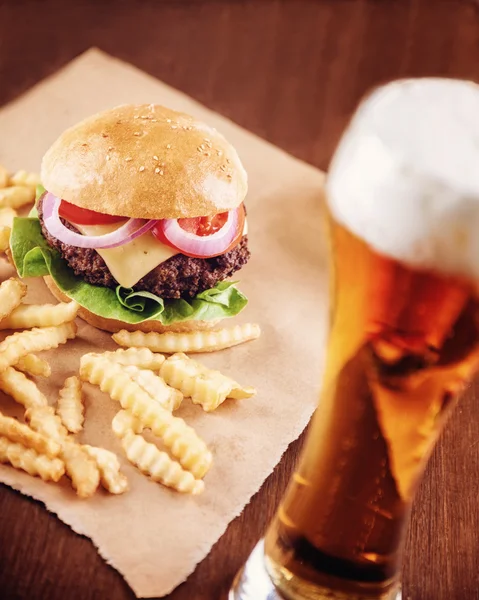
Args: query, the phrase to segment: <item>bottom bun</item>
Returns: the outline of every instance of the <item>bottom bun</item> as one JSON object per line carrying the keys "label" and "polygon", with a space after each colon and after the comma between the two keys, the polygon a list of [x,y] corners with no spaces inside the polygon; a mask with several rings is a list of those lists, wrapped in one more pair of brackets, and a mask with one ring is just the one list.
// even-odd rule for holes
{"label": "bottom bun", "polygon": [[[151,332],[157,332],[161,333],[169,331],[174,332],[184,332],[200,330],[206,330],[214,328],[220,321],[219,319],[210,321],[196,320],[191,320],[175,323],[171,325],[163,325],[159,320],[150,320],[135,324],[130,324],[119,320],[104,318],[99,316],[80,306],[78,316],[91,325],[97,328],[110,332],[115,333],[121,330]],[[54,281],[49,275],[43,278],[51,293],[60,301],[65,302],[71,302],[70,298],[60,290]]]}

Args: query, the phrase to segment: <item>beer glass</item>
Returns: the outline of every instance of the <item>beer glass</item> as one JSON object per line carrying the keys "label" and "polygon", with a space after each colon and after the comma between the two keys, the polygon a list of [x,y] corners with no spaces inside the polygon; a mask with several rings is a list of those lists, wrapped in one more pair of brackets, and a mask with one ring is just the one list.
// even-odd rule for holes
{"label": "beer glass", "polygon": [[[330,331],[321,396],[299,463],[271,525],[236,580],[230,593],[230,600],[391,600],[400,597],[400,573],[405,533],[416,488],[439,435],[461,392],[477,370],[479,354],[479,244],[475,240],[479,225],[479,150],[470,141],[479,130],[479,87],[467,82],[433,79],[397,81],[377,90],[362,104],[339,145],[331,167],[327,188],[327,207],[331,245],[331,292]],[[436,130],[445,127],[447,135]]]}

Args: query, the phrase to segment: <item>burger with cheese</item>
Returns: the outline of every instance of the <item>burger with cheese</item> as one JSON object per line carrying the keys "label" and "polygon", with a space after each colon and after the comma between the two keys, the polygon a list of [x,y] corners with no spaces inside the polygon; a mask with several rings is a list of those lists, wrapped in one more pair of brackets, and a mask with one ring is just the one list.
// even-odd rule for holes
{"label": "burger with cheese", "polygon": [[43,276],[53,295],[62,300],[74,299],[79,303],[81,318],[104,330],[139,329],[145,331],[184,330],[209,328],[223,318],[236,315],[246,304],[246,298],[229,278],[249,260],[244,198],[247,190],[247,177],[236,151],[215,129],[184,114],[156,105],[125,105],[95,115],[64,132],[43,157],[41,176],[44,188],[39,191],[35,208],[27,218],[15,218],[9,245],[15,265],[21,277]]}

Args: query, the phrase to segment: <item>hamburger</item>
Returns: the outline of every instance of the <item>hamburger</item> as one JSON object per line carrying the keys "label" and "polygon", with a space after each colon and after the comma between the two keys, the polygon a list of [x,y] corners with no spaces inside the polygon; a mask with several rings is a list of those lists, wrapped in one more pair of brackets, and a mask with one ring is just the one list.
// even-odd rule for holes
{"label": "hamburger", "polygon": [[180,331],[209,328],[221,319],[239,314],[248,301],[230,279],[249,260],[245,199],[247,188],[247,176],[236,151],[219,132],[190,116],[158,105],[125,105],[96,114],[65,131],[46,152],[41,165],[42,187],[38,190],[35,207],[27,218],[15,218],[10,241],[12,258],[21,277],[44,277],[47,286],[58,300],[76,300],[80,306],[79,315],[90,324],[112,332],[124,329],[150,331]]}

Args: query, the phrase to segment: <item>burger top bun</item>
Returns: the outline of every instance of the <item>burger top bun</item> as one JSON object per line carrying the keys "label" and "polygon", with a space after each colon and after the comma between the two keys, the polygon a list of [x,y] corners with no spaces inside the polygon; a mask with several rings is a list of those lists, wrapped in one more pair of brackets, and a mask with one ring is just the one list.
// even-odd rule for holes
{"label": "burger top bun", "polygon": [[236,151],[217,130],[187,115],[154,104],[146,105],[123,105],[88,118],[67,130],[58,138],[44,156],[41,171],[41,177],[44,187],[56,196],[80,207],[107,214],[146,219],[180,218],[209,216],[235,208],[243,202],[247,191],[247,176]]}

